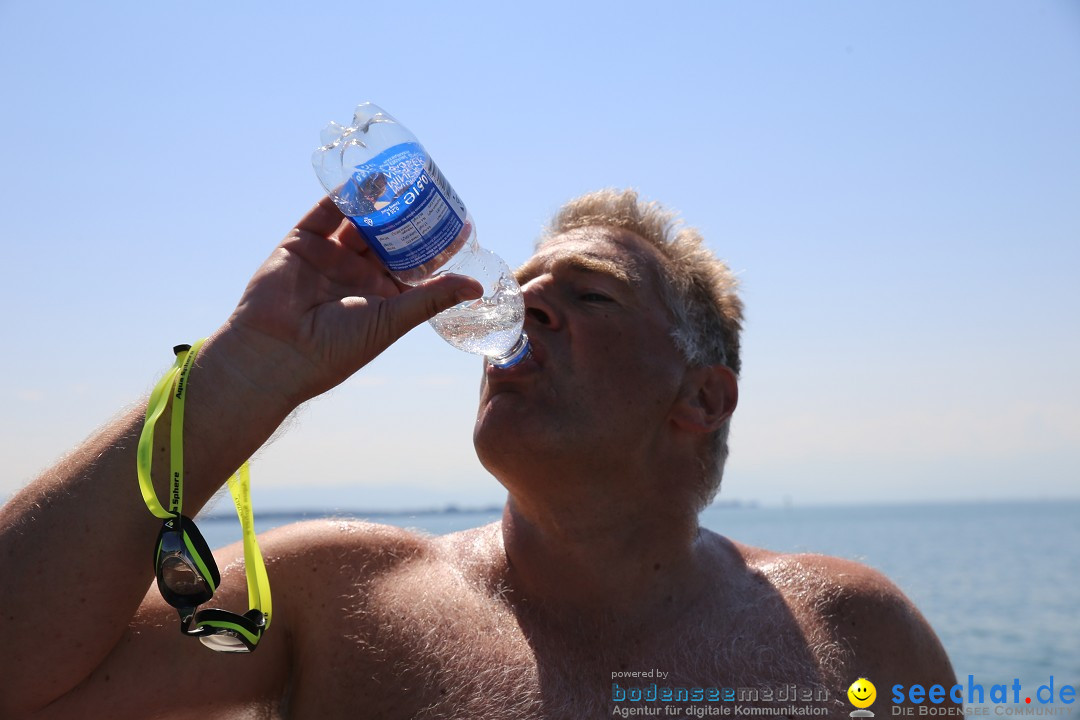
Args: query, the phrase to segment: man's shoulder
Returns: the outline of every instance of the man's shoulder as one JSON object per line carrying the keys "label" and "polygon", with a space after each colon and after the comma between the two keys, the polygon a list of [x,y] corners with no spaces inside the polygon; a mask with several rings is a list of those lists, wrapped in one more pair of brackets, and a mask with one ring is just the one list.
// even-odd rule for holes
{"label": "man's shoulder", "polygon": [[378,550],[388,547],[398,547],[423,544],[429,537],[419,532],[397,526],[344,517],[328,517],[297,522],[279,527],[267,533],[267,537],[279,543],[295,545],[312,550],[332,548],[365,551]]}
{"label": "man's shoulder", "polygon": [[277,616],[288,622],[291,634],[319,643],[341,631],[342,609],[348,609],[350,633],[357,633],[362,622],[373,617],[359,612],[360,608],[371,609],[373,599],[385,596],[404,577],[425,572],[435,563],[441,563],[438,539],[418,531],[384,524],[341,518],[331,518],[299,522],[277,528],[260,536],[273,590]]}
{"label": "man's shoulder", "polygon": [[421,561],[433,552],[433,538],[418,532],[393,526],[351,519],[330,518],[299,522],[277,528],[260,536],[271,574],[281,577],[283,585],[295,587],[317,584],[331,591],[342,582],[354,583],[359,578],[376,578],[406,564]]}
{"label": "man's shoulder", "polygon": [[783,553],[735,543],[748,567],[765,575],[778,589],[812,599],[817,608],[837,610],[840,605],[854,603],[858,605],[874,602],[896,604],[908,601],[900,589],[881,572],[865,564],[849,559],[814,553]]}
{"label": "man's shoulder", "polygon": [[899,587],[881,572],[860,562],[826,555],[807,553],[780,553],[735,543],[749,569],[760,574],[775,587],[792,609],[820,625],[848,652],[857,672],[868,676],[895,678],[896,682],[942,684],[953,681],[953,673],[946,654],[936,634],[918,609]]}
{"label": "man's shoulder", "polygon": [[371,579],[419,565],[458,565],[462,552],[481,546],[480,539],[492,536],[492,525],[443,536],[432,536],[421,531],[390,525],[345,518],[329,518],[296,523],[278,528],[261,537],[269,558],[287,574],[319,575],[324,568],[331,568],[338,576]]}

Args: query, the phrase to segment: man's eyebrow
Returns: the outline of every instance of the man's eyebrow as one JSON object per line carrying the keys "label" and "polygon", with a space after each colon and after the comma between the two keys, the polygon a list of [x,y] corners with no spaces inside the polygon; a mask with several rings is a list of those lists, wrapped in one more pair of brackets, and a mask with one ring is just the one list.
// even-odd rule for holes
{"label": "man's eyebrow", "polygon": [[[608,275],[628,285],[634,284],[639,278],[636,272],[629,271],[621,265],[606,258],[587,254],[575,254],[556,259],[551,265],[551,270],[560,269],[565,269]],[[515,276],[519,283],[523,284],[534,278],[542,271],[543,263],[536,258],[532,258],[515,271]]]}

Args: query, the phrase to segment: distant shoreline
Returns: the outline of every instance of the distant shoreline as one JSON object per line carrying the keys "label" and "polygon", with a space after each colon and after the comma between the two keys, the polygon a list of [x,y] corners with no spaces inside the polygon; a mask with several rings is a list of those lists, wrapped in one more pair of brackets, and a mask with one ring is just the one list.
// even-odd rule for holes
{"label": "distant shoreline", "polygon": [[[501,515],[503,508],[502,503],[473,506],[450,503],[446,505],[400,509],[326,508],[307,508],[291,510],[274,509],[262,511],[255,509],[256,519],[262,523],[268,522],[277,523],[282,521],[342,517],[383,518],[488,515]],[[794,509],[827,511],[836,509],[873,508],[885,509],[892,508],[999,506],[1043,504],[1080,504],[1080,498],[1069,497],[1046,498],[974,499],[968,500],[946,499],[938,501],[916,500],[907,502],[852,504],[803,504],[787,503],[774,505],[736,499],[716,501],[703,510],[756,510],[781,511]],[[212,507],[205,513],[197,516],[202,522],[235,522],[236,516],[230,504],[222,503]]]}
{"label": "distant shoreline", "polygon": [[[440,507],[397,509],[353,509],[347,508],[325,509],[311,509],[256,511],[256,517],[261,521],[283,520],[299,518],[321,518],[339,516],[386,517],[401,517],[451,515],[479,515],[502,514],[503,504],[494,504],[482,506],[460,506],[453,503]],[[235,520],[236,516],[234,512],[214,508],[211,512],[199,516],[200,521],[213,522]],[[757,508],[759,503],[734,500],[713,502],[708,508]]]}
{"label": "distant shoreline", "polygon": [[[307,517],[316,518],[331,517],[339,515],[374,517],[401,517],[443,515],[462,515],[502,513],[502,505],[495,505],[476,507],[462,507],[454,505],[448,505],[441,508],[434,507],[391,510],[387,509],[379,510],[351,509],[341,508],[331,509],[275,510],[255,513],[259,520],[287,519]],[[235,520],[235,513],[216,510],[199,518],[200,520],[211,521]]]}

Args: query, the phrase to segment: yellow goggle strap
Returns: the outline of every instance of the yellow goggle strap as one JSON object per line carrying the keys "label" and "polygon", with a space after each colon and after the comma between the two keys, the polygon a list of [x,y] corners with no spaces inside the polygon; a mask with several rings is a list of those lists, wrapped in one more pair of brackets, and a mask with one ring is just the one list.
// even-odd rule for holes
{"label": "yellow goggle strap", "polygon": [[249,601],[249,606],[262,612],[265,617],[265,629],[269,629],[272,611],[272,605],[269,581],[263,558],[257,540],[253,522],[253,516],[250,499],[250,483],[249,464],[246,460],[234,475],[230,477],[228,483],[242,528],[245,568]]}
{"label": "yellow goggle strap", "polygon": [[[191,346],[181,345],[174,348],[176,359],[173,365],[161,379],[151,392],[137,449],[137,471],[143,499],[151,513],[162,520],[182,515],[184,462],[183,453],[183,423],[189,374],[196,355],[206,338],[197,341]],[[268,575],[255,533],[250,498],[250,481],[249,462],[245,461],[228,482],[243,532],[243,541],[249,605],[264,614],[267,630],[270,624],[272,604]],[[165,510],[158,500],[151,477],[154,426],[168,404],[170,393],[174,399],[172,407],[170,435],[171,468],[170,481],[170,510]]]}
{"label": "yellow goggle strap", "polygon": [[170,478],[171,487],[170,498],[170,514],[177,516],[182,515],[184,468],[183,436],[187,383],[193,362],[206,338],[196,341],[186,353],[173,382],[173,398],[170,434],[171,469]]}
{"label": "yellow goggle strap", "polygon": [[[173,512],[166,510],[159,502],[153,484],[151,472],[153,455],[154,427],[168,404],[169,397],[174,391],[177,379],[185,365],[190,370],[189,358],[193,359],[204,340],[198,340],[193,347],[182,345],[174,348],[176,358],[172,366],[153,388],[146,409],[144,421],[137,448],[137,473],[144,502],[151,513],[161,519],[167,519],[179,515],[182,502],[182,438],[180,447],[181,464],[179,476],[174,466],[171,480],[172,484]],[[183,392],[180,399],[181,407],[179,411],[181,419],[179,426],[175,421],[177,411],[174,406],[173,440],[172,457],[174,463],[177,455],[175,439],[178,433],[182,436]]]}

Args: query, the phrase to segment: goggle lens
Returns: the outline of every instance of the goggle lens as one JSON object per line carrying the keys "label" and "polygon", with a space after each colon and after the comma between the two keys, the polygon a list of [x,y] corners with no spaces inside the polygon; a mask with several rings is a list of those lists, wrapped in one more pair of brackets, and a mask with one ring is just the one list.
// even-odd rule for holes
{"label": "goggle lens", "polygon": [[206,609],[183,621],[181,629],[186,634],[198,637],[204,645],[216,651],[236,653],[250,652],[254,650],[266,628],[266,616],[259,610],[253,609],[242,615],[218,609]]}
{"label": "goggle lens", "polygon": [[213,650],[220,652],[230,652],[237,653],[250,652],[251,650],[235,631],[227,630],[219,630],[215,634],[202,636],[199,638],[203,645]]}
{"label": "goggle lens", "polygon": [[220,576],[211,551],[198,529],[188,517],[180,516],[165,521],[160,532],[155,560],[157,583],[163,598],[171,605],[180,610],[194,608],[210,599],[220,581]]}
{"label": "goggle lens", "polygon": [[186,597],[201,597],[212,592],[206,581],[192,564],[185,558],[179,555],[171,555],[162,559],[160,570],[162,582],[167,586],[169,590],[179,596]]}

